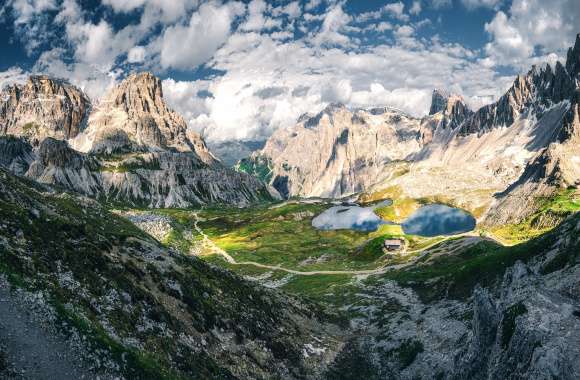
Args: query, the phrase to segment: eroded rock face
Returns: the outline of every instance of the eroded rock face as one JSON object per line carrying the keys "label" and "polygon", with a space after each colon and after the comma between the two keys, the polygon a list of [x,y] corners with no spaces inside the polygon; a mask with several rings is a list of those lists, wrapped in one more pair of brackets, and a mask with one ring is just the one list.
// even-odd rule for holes
{"label": "eroded rock face", "polygon": [[183,118],[167,106],[163,98],[162,85],[160,79],[149,73],[131,74],[100,101],[90,116],[87,130],[70,142],[73,148],[85,152],[113,154],[134,151],[167,150],[182,152],[192,152],[208,165],[216,164],[216,160],[209,151],[200,135],[187,130],[187,126]]}
{"label": "eroded rock face", "polygon": [[40,75],[42,76],[31,76],[25,85],[14,85],[4,88],[0,94],[0,134],[6,134],[25,137],[38,142],[47,137],[54,137],[60,139],[67,139],[75,137],[82,130],[91,107],[91,103],[87,96],[79,89],[64,81]]}
{"label": "eroded rock face", "polygon": [[[311,196],[336,197],[361,191],[384,177],[383,168],[385,164],[397,160],[403,160],[421,148],[424,142],[421,130],[421,120],[410,116],[392,108],[380,108],[352,111],[340,104],[332,104],[315,116],[304,115],[294,127],[275,132],[262,150],[257,152],[247,161],[240,166],[253,168],[253,173],[261,171],[270,172],[269,178],[273,186],[284,196],[300,195]],[[269,166],[262,169],[264,163]]]}
{"label": "eroded rock face", "polygon": [[525,76],[519,75],[506,93],[496,102],[481,108],[461,126],[459,134],[464,135],[475,133],[481,134],[498,127],[509,127],[524,113],[532,113],[540,116],[545,109],[570,97],[574,90],[575,86],[566,68],[558,61],[554,69],[548,64],[541,67],[534,66]]}
{"label": "eroded rock face", "polygon": [[9,146],[5,138],[0,139],[0,153],[6,153],[0,157],[1,166],[18,168],[19,173],[39,182],[100,199],[140,206],[155,207],[189,207],[193,205],[222,204],[248,205],[259,201],[272,199],[276,194],[270,193],[266,185],[254,177],[219,166],[209,166],[200,160],[192,153],[162,151],[146,153],[134,153],[119,161],[112,160],[76,151],[69,146],[66,141],[46,138],[35,152],[29,144],[23,140],[11,137]]}

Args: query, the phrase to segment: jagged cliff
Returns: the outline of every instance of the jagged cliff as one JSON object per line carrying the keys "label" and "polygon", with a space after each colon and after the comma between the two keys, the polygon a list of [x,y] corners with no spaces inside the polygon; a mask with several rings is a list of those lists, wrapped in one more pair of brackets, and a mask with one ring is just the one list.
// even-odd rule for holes
{"label": "jagged cliff", "polygon": [[71,147],[82,152],[116,154],[136,151],[165,150],[183,152],[193,152],[205,163],[209,165],[216,164],[216,160],[209,151],[200,135],[187,130],[187,126],[183,118],[167,106],[163,98],[162,85],[158,77],[146,72],[131,75],[110,91],[98,104],[90,115],[87,129],[71,141]]}
{"label": "jagged cliff", "polygon": [[68,139],[74,137],[82,130],[91,107],[90,100],[81,90],[64,81],[40,75],[42,76],[31,76],[24,85],[12,85],[1,90],[0,97],[0,134],[7,134],[26,137],[34,141],[40,141],[46,137],[53,137],[61,139]]}
{"label": "jagged cliff", "polygon": [[303,115],[294,127],[275,132],[263,149],[253,154],[251,158],[240,163],[238,167],[263,176],[284,196],[312,196],[335,197],[361,191],[389,175],[383,170],[386,163],[404,159],[421,148],[425,141],[421,132],[421,121],[398,110],[387,108],[361,109],[352,111],[340,104],[331,104],[315,116]]}
{"label": "jagged cliff", "polygon": [[[41,182],[101,199],[153,207],[182,207],[212,203],[244,205],[270,199],[277,194],[255,178],[223,167],[209,151],[200,135],[188,130],[182,117],[167,107],[163,97],[161,81],[149,73],[131,74],[93,108],[89,116],[81,116],[87,125],[74,124],[69,129],[59,130],[61,120],[79,120],[80,107],[54,106],[65,99],[55,95],[55,100],[47,103],[43,100],[47,93],[71,92],[81,99],[87,100],[82,92],[63,82],[44,77],[32,77],[25,90],[12,86],[8,90],[27,94],[16,97],[26,104],[44,104],[43,108],[30,110],[19,103],[5,103],[3,110],[10,118],[10,128],[4,133],[15,136],[0,139],[0,164],[18,173]],[[36,125],[51,126],[52,133],[43,132],[31,135],[26,123],[33,116]],[[90,108],[87,101],[85,111]],[[38,83],[43,83],[40,91]]]}

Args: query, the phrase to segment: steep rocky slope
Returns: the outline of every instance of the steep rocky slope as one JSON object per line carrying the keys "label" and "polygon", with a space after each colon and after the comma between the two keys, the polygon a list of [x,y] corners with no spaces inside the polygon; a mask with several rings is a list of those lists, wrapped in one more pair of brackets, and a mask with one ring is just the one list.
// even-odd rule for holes
{"label": "steep rocky slope", "polygon": [[43,76],[31,76],[25,85],[12,85],[1,90],[0,97],[0,134],[7,134],[27,137],[34,141],[40,141],[46,137],[53,137],[61,139],[66,139],[74,137],[82,130],[91,107],[90,100],[81,90],[63,81]]}
{"label": "steep rocky slope", "polygon": [[[326,315],[276,292],[259,288],[228,272],[211,267],[195,258],[181,255],[163,248],[160,244],[127,221],[108,212],[91,199],[49,192],[44,187],[0,169],[0,273],[46,310],[48,325],[58,324],[57,330],[65,331],[91,352],[87,360],[94,370],[112,374],[121,373],[127,378],[155,379],[202,378],[317,378],[331,360],[339,345],[337,327],[331,323]],[[26,330],[14,333],[26,334]]]}
{"label": "steep rocky slope", "polygon": [[[17,113],[22,107],[7,106],[10,111],[12,127],[3,133],[21,137],[19,142],[14,137],[0,138],[0,165],[41,182],[102,199],[152,207],[182,207],[212,203],[222,203],[244,205],[263,200],[269,200],[277,194],[255,178],[226,168],[217,161],[208,149],[200,135],[188,130],[182,117],[170,109],[165,104],[160,80],[149,73],[131,75],[110,92],[90,113],[86,127],[79,132],[79,125],[69,135],[60,133],[28,135],[25,123],[29,118],[28,114]],[[39,125],[50,125],[56,119],[44,108],[45,113],[31,114]],[[75,108],[53,108],[61,119],[76,120]],[[41,82],[48,88],[65,88],[71,91],[72,86],[44,77]],[[40,102],[43,95],[37,92],[28,93],[28,103]],[[32,77],[31,84],[38,80]]]}

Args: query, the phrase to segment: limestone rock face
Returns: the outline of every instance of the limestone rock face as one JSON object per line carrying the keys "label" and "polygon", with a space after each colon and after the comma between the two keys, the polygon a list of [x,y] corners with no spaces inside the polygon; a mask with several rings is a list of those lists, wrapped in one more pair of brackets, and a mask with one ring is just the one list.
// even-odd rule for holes
{"label": "limestone rock face", "polygon": [[454,129],[460,125],[469,117],[474,113],[468,108],[461,96],[453,94],[448,94],[439,90],[434,90],[432,98],[432,103],[429,115],[440,115],[439,128],[449,128]]}
{"label": "limestone rock face", "polygon": [[514,222],[518,222],[533,214],[537,206],[533,200],[552,195],[560,189],[580,186],[580,87],[572,99],[572,103],[563,118],[561,129],[556,140],[537,154],[526,166],[521,176],[503,192],[496,194],[496,201],[486,216],[485,223],[489,225],[499,225]]}
{"label": "limestone rock face", "polygon": [[23,175],[34,160],[32,148],[28,143],[19,138],[11,137],[0,137],[0,165],[19,175]]}
{"label": "limestone rock face", "polygon": [[79,151],[97,153],[120,153],[134,151],[168,150],[180,152],[193,152],[204,162],[210,165],[216,164],[216,160],[207,148],[201,136],[193,132],[187,130],[187,126],[183,118],[167,106],[163,98],[162,85],[160,79],[149,73],[132,74],[108,93],[95,108],[89,118],[87,130],[71,141],[71,146]]}
{"label": "limestone rock face", "polygon": [[74,137],[83,129],[88,114],[91,108],[91,103],[87,96],[79,89],[64,81],[44,76],[31,76],[25,85],[14,85],[4,88],[0,94],[0,134],[6,134],[26,137],[34,141],[40,141],[47,137],[54,137],[60,139],[68,139]]}
{"label": "limestone rock face", "polygon": [[[300,195],[309,196],[336,197],[360,191],[383,178],[385,164],[397,160],[403,160],[422,147],[421,120],[394,109],[388,108],[361,109],[352,111],[340,104],[332,104],[314,116],[304,115],[294,127],[275,132],[262,150],[256,153],[240,167],[252,167],[256,171],[272,172],[268,177],[272,185],[284,196]],[[265,162],[268,168],[261,168]]]}
{"label": "limestone rock face", "polygon": [[525,76],[519,75],[505,94],[496,102],[481,108],[460,127],[459,135],[465,135],[475,133],[481,134],[498,127],[509,127],[521,116],[532,114],[541,115],[544,110],[570,97],[574,90],[575,86],[566,68],[559,61],[553,70],[549,64],[541,67],[534,66]]}
{"label": "limestone rock face", "polygon": [[[24,162],[20,171],[26,176],[39,182],[100,199],[146,207],[189,207],[193,205],[214,204],[227,204],[244,205],[270,199],[274,196],[262,182],[252,176],[219,166],[211,167],[201,161],[192,153],[173,152],[163,151],[130,155],[120,161],[99,157],[72,149],[66,141],[49,138],[45,139],[33,155],[31,146],[24,141],[13,138],[21,144],[19,160]],[[0,147],[7,145],[0,138]],[[14,157],[10,164],[16,166]],[[7,161],[5,157],[0,157],[3,161]]]}

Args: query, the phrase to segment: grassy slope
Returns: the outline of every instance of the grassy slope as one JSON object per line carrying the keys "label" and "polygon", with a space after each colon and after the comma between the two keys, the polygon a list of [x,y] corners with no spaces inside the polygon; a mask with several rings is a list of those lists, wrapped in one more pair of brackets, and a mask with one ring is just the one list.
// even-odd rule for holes
{"label": "grassy slope", "polygon": [[[311,341],[309,326],[321,329],[314,310],[287,301],[278,295],[250,284],[235,275],[213,268],[198,260],[170,254],[128,221],[110,214],[93,201],[82,201],[69,195],[57,196],[43,194],[35,184],[0,170],[0,273],[4,273],[14,285],[45,293],[62,321],[80,331],[95,349],[100,349],[120,365],[127,378],[155,379],[271,376],[279,368],[288,368],[292,376],[301,377],[308,371],[301,351],[305,341]],[[224,340],[211,331],[220,331],[230,337]],[[254,352],[260,352],[259,357],[247,359]],[[228,344],[234,345],[233,351],[229,351]]]}
{"label": "grassy slope", "polygon": [[525,220],[517,224],[510,224],[491,229],[491,233],[496,236],[511,244],[520,243],[541,235],[551,230],[569,214],[580,211],[580,192],[576,189],[570,189],[564,190],[553,197],[547,198],[541,198],[537,200],[537,211]]}

